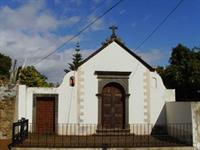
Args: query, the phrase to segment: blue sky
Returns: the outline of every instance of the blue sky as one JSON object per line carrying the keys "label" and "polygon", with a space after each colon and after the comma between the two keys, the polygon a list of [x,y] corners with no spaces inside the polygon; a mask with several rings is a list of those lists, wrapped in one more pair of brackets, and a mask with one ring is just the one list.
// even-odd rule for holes
{"label": "blue sky", "polygon": [[[69,43],[63,48],[40,63],[36,67],[49,78],[50,81],[57,82],[61,81],[64,74],[63,69],[67,67],[67,63],[70,62],[74,47],[76,42],[80,42],[81,47],[84,58],[101,46],[101,44],[111,33],[108,27],[114,24],[118,26],[117,35],[124,41],[126,45],[153,66],[162,65],[167,65],[170,56],[171,48],[176,46],[179,42],[191,48],[195,46],[200,46],[200,0],[184,0],[180,6],[148,41],[138,49],[134,50],[155,27],[169,12],[178,2],[178,0],[124,0],[115,8],[105,16],[98,21],[79,37]],[[64,42],[75,34],[82,28],[117,2],[116,0],[8,0],[0,0],[0,52],[10,56],[14,59],[17,59],[19,64],[21,64],[25,61],[27,65],[32,65],[55,49]]]}

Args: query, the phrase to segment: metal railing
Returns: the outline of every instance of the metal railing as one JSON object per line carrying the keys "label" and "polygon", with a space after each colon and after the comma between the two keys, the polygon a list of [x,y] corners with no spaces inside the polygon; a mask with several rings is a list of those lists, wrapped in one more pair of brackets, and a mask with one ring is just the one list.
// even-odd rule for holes
{"label": "metal railing", "polygon": [[24,140],[28,138],[28,129],[29,125],[28,123],[28,119],[23,118],[19,120],[18,121],[13,123],[12,136],[12,143],[8,145],[8,148],[11,149],[11,147],[18,145],[22,143],[23,143]]}
{"label": "metal railing", "polygon": [[188,146],[192,145],[192,127],[190,123],[186,123],[184,124],[176,124],[162,125],[140,124],[133,124],[129,125],[126,129],[107,129],[101,128],[96,125],[88,124],[58,124],[53,127],[48,125],[42,126],[38,126],[35,124],[29,124],[29,132],[28,139],[18,146],[27,147],[70,147],[74,148],[83,147],[89,147],[93,148],[104,147],[146,147],[181,146]]}

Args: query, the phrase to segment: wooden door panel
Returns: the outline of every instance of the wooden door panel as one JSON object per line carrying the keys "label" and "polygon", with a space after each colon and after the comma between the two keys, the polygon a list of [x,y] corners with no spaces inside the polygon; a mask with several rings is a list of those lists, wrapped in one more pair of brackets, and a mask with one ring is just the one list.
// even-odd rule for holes
{"label": "wooden door panel", "polygon": [[123,128],[124,126],[124,102],[123,91],[116,87],[112,85],[110,85],[106,87],[105,86],[102,92],[103,97],[102,98],[102,124],[103,128],[113,128],[111,129],[119,128]]}
{"label": "wooden door panel", "polygon": [[44,97],[42,98],[42,97],[37,99],[36,114],[36,124],[37,132],[42,133],[54,133],[55,129],[55,99],[53,98],[48,98]]}

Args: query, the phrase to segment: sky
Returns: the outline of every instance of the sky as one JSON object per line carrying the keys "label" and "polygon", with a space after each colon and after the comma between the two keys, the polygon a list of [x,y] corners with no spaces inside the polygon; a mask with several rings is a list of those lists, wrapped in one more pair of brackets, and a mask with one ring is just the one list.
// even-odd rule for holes
{"label": "sky", "polygon": [[140,56],[153,67],[160,66],[164,66],[168,65],[168,61],[171,53],[171,49],[180,43],[190,48],[200,47],[200,0],[184,0],[176,10],[158,30],[139,49],[135,49],[153,30],[167,15],[177,4],[180,0],[124,0],[117,6],[91,26],[86,31],[44,60],[38,63],[41,59],[46,56],[72,37],[92,21],[115,4],[118,0],[0,0],[0,52],[18,61],[18,65],[33,65],[43,74],[48,77],[49,82],[61,82],[65,74],[64,69],[68,68],[68,63],[72,61],[72,57],[76,43],[80,43],[81,52],[84,58],[99,48],[104,41],[112,34],[109,28],[112,24],[118,26],[117,35],[120,37],[127,47]]}

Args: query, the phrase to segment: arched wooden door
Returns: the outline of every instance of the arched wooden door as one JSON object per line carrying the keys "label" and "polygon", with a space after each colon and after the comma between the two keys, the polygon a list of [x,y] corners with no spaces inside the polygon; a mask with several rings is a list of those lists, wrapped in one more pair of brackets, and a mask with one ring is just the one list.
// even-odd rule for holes
{"label": "arched wooden door", "polygon": [[102,110],[101,114],[102,126],[103,129],[124,129],[125,119],[125,103],[124,90],[119,84],[113,83],[109,83],[103,88],[102,93]]}

